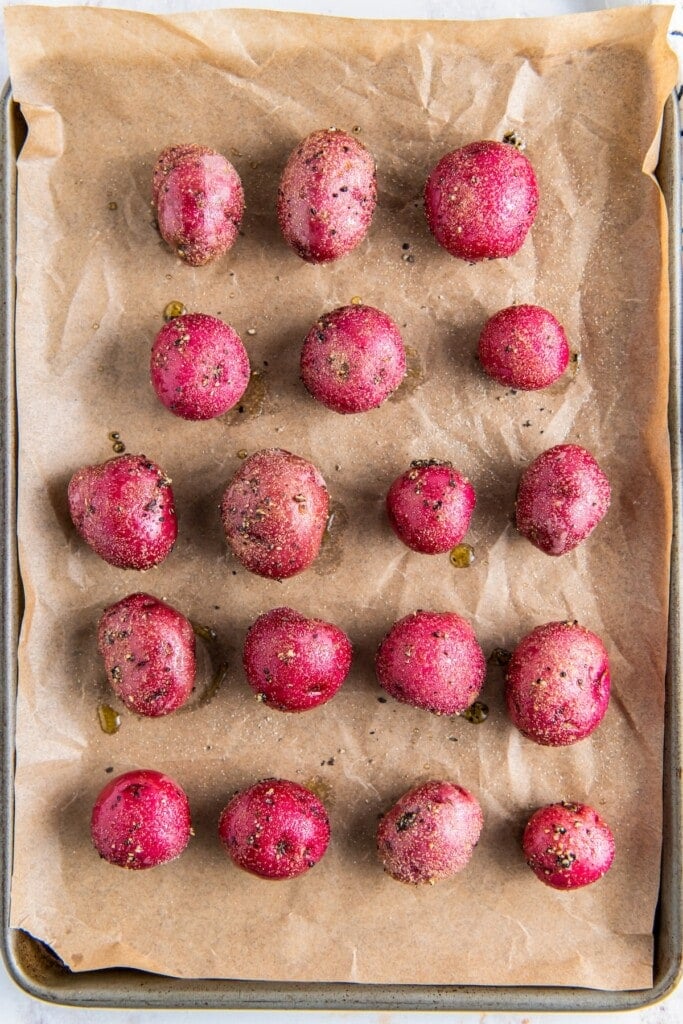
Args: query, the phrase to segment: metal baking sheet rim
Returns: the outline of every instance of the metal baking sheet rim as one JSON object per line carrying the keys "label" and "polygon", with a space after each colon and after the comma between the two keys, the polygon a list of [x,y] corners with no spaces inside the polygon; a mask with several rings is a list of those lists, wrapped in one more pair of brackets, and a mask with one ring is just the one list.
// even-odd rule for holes
{"label": "metal baking sheet rim", "polygon": [[681,737],[682,731],[681,669],[683,652],[683,607],[681,603],[681,576],[683,533],[683,468],[681,462],[681,235],[680,166],[678,105],[673,94],[664,109],[658,179],[664,193],[669,219],[669,255],[671,306],[671,357],[669,410],[674,496],[663,784],[664,823],[660,894],[655,923],[654,985],[650,989],[616,992],[594,989],[544,986],[378,985],[343,983],[280,983],[217,979],[177,979],[127,968],[73,973],[48,948],[28,934],[8,926],[13,842],[15,704],[17,688],[17,651],[22,602],[16,543],[17,430],[14,373],[14,328],[16,232],[16,159],[27,131],[8,82],[3,91],[0,132],[0,163],[2,212],[0,302],[3,330],[0,372],[0,552],[2,583],[0,590],[0,655],[3,677],[0,686],[0,824],[4,832],[0,850],[3,922],[2,955],[9,975],[18,986],[36,999],[67,1006],[114,1008],[322,1010],[561,1012],[625,1011],[655,1004],[674,991],[683,973],[683,911],[681,878],[683,862]]}

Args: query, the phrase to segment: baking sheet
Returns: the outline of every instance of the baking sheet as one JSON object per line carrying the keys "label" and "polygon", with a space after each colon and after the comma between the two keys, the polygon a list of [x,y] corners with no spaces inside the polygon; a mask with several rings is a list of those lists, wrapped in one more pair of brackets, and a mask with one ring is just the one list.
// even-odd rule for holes
{"label": "baking sheet", "polygon": [[[661,829],[661,744],[670,504],[666,427],[666,300],[661,196],[640,166],[653,167],[657,122],[675,70],[664,40],[668,9],[653,8],[529,23],[369,23],[238,12],[164,19],[96,10],[8,11],[13,87],[31,130],[20,164],[17,352],[20,414],[20,548],[27,603],[20,663],[16,836],[12,923],[46,940],[76,970],[119,963],[182,976],[443,983],[575,984],[609,988],[648,987]],[[538,621],[573,616],[603,635],[612,655],[615,694],[605,722],[589,741],[563,751],[542,750],[515,735],[502,710],[500,671],[492,668],[484,695],[492,714],[480,728],[378,701],[371,654],[392,620],[418,607],[450,607],[471,617],[486,651],[513,643]],[[104,604],[143,587],[218,628],[230,675],[213,700],[164,722],[141,722],[127,715],[114,738],[99,733],[95,708],[107,695],[95,651],[94,624]],[[435,249],[423,223],[419,198],[425,173],[443,151],[476,136],[500,137],[509,127],[522,131],[541,183],[543,205],[530,242],[509,262],[466,268]],[[282,585],[247,577],[223,548],[215,505],[242,449],[280,443],[318,462],[338,508],[326,547],[315,569]],[[337,267],[305,267],[279,242],[272,212],[279,170],[296,139],[323,123],[357,128],[379,163],[380,204],[368,243]],[[174,478],[182,529],[177,549],[165,565],[141,578],[106,567],[76,540],[65,513],[65,482],[76,466],[108,456],[110,430],[164,465]],[[296,380],[299,342],[318,313],[358,294],[396,317],[414,354],[412,379],[395,401],[363,417],[338,417],[313,405]],[[183,424],[159,409],[146,381],[149,346],[169,298],[228,319],[247,341],[263,400],[212,424]],[[159,148],[192,137],[227,152],[244,178],[248,207],[243,236],[227,261],[195,272],[163,249],[150,224],[148,176]],[[235,788],[270,773],[314,784],[328,798],[336,841],[316,872],[278,888],[238,873],[225,860],[214,837],[217,814]],[[293,719],[255,705],[239,669],[240,639],[256,613],[283,602],[328,617],[349,631],[357,649],[355,671],[333,704]],[[453,778],[477,792],[488,824],[472,864],[457,880],[426,890],[404,889],[380,873],[371,847],[376,816],[407,786],[437,774]],[[136,765],[166,769],[187,787],[198,834],[181,861],[139,878],[98,862],[86,839],[90,805],[109,775]],[[508,521],[519,471],[540,450],[567,438],[591,447],[613,480],[613,512],[587,545],[556,563],[517,538]],[[384,523],[381,498],[392,479],[414,457],[448,457],[472,479],[480,498],[471,534],[479,559],[470,571],[402,551]],[[579,369],[542,396],[505,394],[480,378],[473,360],[478,328],[488,314],[511,300],[544,302],[562,319],[581,358]],[[565,797],[591,800],[614,827],[619,853],[612,872],[597,886],[569,897],[541,889],[523,863],[517,843],[527,814],[540,803]],[[399,920],[425,951],[416,963],[412,942],[395,944]]]}

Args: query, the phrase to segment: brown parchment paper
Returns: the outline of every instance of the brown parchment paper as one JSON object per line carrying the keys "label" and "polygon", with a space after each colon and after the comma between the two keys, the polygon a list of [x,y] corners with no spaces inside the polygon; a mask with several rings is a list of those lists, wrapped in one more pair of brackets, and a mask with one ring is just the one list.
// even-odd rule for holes
{"label": "brown parchment paper", "polygon": [[[636,8],[547,20],[476,23],[358,21],[238,11],[160,17],[104,10],[16,8],[6,11],[13,89],[30,129],[19,163],[17,378],[19,402],[19,543],[26,607],[20,654],[12,923],[47,941],[73,970],[125,965],[178,976],[373,982],[585,985],[617,990],[651,985],[653,915],[658,892],[671,486],[666,423],[667,355],[666,231],[660,194],[652,178],[660,113],[676,74],[665,36],[670,7]],[[419,607],[456,610],[471,619],[487,654],[549,619],[576,618],[605,638],[614,671],[608,716],[591,738],[568,749],[541,749],[515,731],[503,710],[501,669],[492,664],[483,695],[491,713],[483,725],[441,718],[385,700],[373,676],[373,652],[391,622]],[[500,138],[508,129],[521,133],[541,184],[540,216],[520,253],[510,260],[468,267],[448,256],[430,239],[420,205],[424,178],[441,153],[478,137]],[[236,452],[275,444],[313,459],[329,482],[335,514],[316,567],[282,584],[250,576],[226,552],[217,511],[220,492],[240,463]],[[138,720],[124,710],[116,736],[99,730],[97,706],[111,699],[96,652],[95,625],[104,606],[140,588],[162,597],[220,634],[204,662],[194,706],[165,720]],[[274,213],[278,176],[292,146],[312,129],[329,124],[356,130],[378,161],[379,203],[369,237],[357,251],[334,266],[308,267],[280,241]],[[66,510],[66,481],[78,466],[111,457],[110,430],[161,464],[173,478],[180,521],[178,545],[164,565],[142,576],[107,567],[76,537]],[[366,415],[341,417],[315,404],[297,380],[300,342],[317,315],[355,296],[388,311],[402,327],[411,355],[411,375],[395,399]],[[233,253],[212,266],[191,270],[160,243],[149,206],[149,178],[156,154],[170,142],[197,140],[229,155],[243,178],[249,208]],[[170,299],[229,320],[245,340],[256,377],[242,410],[202,425],[179,421],[159,406],[148,382],[149,347]],[[258,613],[282,603],[334,621],[350,633],[356,650],[352,675],[332,703],[298,717],[277,713],[255,701],[239,667],[243,633]],[[297,881],[269,884],[233,869],[216,840],[217,815],[235,790],[269,774],[293,778],[325,795],[334,839],[321,865]],[[384,876],[373,853],[376,819],[406,788],[434,776],[452,779],[475,791],[486,815],[484,835],[467,870],[448,883],[413,889]],[[99,860],[89,842],[89,809],[107,779],[138,765],[172,774],[189,792],[196,835],[180,860],[154,871],[128,874]],[[539,451],[566,440],[591,448],[612,480],[612,511],[587,543],[557,561],[517,536],[510,521],[519,472]],[[387,527],[382,502],[389,484],[415,458],[448,458],[472,479],[479,499],[469,537],[478,559],[468,571],[403,548]],[[536,806],[565,797],[594,804],[614,829],[618,856],[602,882],[572,895],[546,890],[528,871],[519,848],[523,824]],[[514,394],[483,378],[474,357],[484,319],[508,303],[546,304],[564,323],[580,363],[546,393]],[[205,680],[223,659],[228,676],[213,697]]]}

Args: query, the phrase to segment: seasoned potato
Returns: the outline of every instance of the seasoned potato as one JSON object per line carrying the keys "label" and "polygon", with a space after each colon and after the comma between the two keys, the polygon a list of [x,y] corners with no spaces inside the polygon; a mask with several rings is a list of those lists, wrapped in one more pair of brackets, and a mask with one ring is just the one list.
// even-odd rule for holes
{"label": "seasoned potato", "polygon": [[569,360],[569,346],[562,324],[547,310],[536,305],[521,304],[503,309],[492,316],[484,326],[479,339],[479,360],[484,371],[502,385],[522,390],[538,390],[547,387],[556,381],[566,370]]}
{"label": "seasoned potato", "polygon": [[262,878],[280,880],[294,878],[306,872],[318,863],[326,851],[330,838],[329,818],[322,802],[308,789],[291,781],[271,778],[263,780],[237,794],[224,809],[219,820],[219,839],[236,866]]}
{"label": "seasoned potato", "polygon": [[425,210],[429,227],[438,243],[453,256],[472,263],[479,261],[512,256],[520,249],[535,218],[538,205],[538,187],[533,167],[527,158],[512,145],[490,140],[484,140],[471,143],[442,157],[430,174],[425,187]]}
{"label": "seasoned potato", "polygon": [[208,314],[194,313],[175,317],[163,326],[156,336],[152,349],[150,363],[151,382],[160,401],[175,415],[188,420],[207,420],[223,414],[235,405],[242,396],[249,382],[250,370],[248,355],[241,340],[231,326]]}
{"label": "seasoned potato", "polygon": [[164,602],[146,593],[134,593],[108,607],[101,616],[98,631],[98,648],[104,662],[108,680],[117,696],[136,714],[148,717],[157,717],[171,713],[186,703],[194,687],[196,669],[194,632],[191,624],[181,613]]}
{"label": "seasoned potato", "polygon": [[79,534],[101,558],[118,568],[144,570],[161,563],[173,548],[177,535],[177,522],[171,480],[160,467],[142,455],[125,454],[111,459],[102,464],[83,467],[74,474],[68,486],[68,499],[71,518]]}
{"label": "seasoned potato", "polygon": [[483,817],[480,805],[474,796],[464,788],[446,781],[430,781],[416,787],[403,795],[381,819],[377,831],[377,846],[379,855],[386,871],[396,880],[410,884],[433,883],[438,880],[453,876],[466,866],[479,839],[483,825]]}
{"label": "seasoned potato", "polygon": [[233,553],[249,571],[273,579],[288,578],[306,569],[317,556],[327,521],[329,497],[323,478],[315,466],[301,457],[280,449],[265,449],[255,453],[245,460],[224,493],[221,504],[221,515],[227,542]]}
{"label": "seasoned potato", "polygon": [[201,266],[220,257],[232,247],[238,234],[244,210],[244,193],[239,175],[231,163],[223,156],[210,148],[193,144],[170,146],[159,155],[153,172],[152,187],[152,204],[155,209],[160,233],[165,242],[187,263],[193,266]]}
{"label": "seasoned potato", "polygon": [[303,260],[318,264],[336,260],[346,255],[358,246],[367,233],[376,203],[376,173],[374,158],[357,139],[338,129],[331,128],[313,132],[298,145],[291,155],[282,175],[278,192],[278,219],[285,240]]}
{"label": "seasoned potato", "polygon": [[336,626],[319,619],[308,618],[290,608],[282,607],[271,610],[258,617],[248,630],[243,651],[243,663],[249,684],[257,695],[266,705],[283,711],[298,712],[319,706],[332,698],[344,682],[351,664],[352,646],[346,634]]}
{"label": "seasoned potato", "polygon": [[513,722],[527,738],[545,746],[562,746],[574,743],[590,735],[604,717],[609,703],[611,681],[608,654],[600,638],[574,621],[549,622],[536,628],[522,639],[514,651],[506,670],[506,699],[508,711]]}
{"label": "seasoned potato", "polygon": [[486,660],[472,628],[464,618],[452,612],[435,612],[418,610],[395,623],[380,644],[376,657],[376,671],[380,685],[395,699],[438,715],[456,715],[468,708],[478,695],[485,678]]}
{"label": "seasoned potato", "polygon": [[529,820],[523,835],[523,850],[529,866],[540,880],[550,887],[561,890],[573,890],[596,882],[610,869],[615,855],[615,842],[610,828],[592,807],[579,803],[562,802],[539,808]]}
{"label": "seasoned potato", "polygon": [[412,550],[428,554],[444,553],[461,542],[469,527],[476,500],[474,489],[469,481],[448,462],[435,460],[415,460],[410,468],[393,482],[386,497],[386,505],[389,521],[395,533]]}
{"label": "seasoned potato", "polygon": [[189,803],[186,795],[178,783],[163,773],[149,769],[138,769],[123,774],[111,780],[98,795],[91,814],[91,839],[100,856],[111,863],[132,870],[148,869],[173,860],[183,852],[192,833]]}
{"label": "seasoned potato", "polygon": [[609,481],[591,454],[581,446],[573,444],[562,444],[542,452],[526,469],[521,477],[516,498],[515,515],[517,530],[539,549],[549,555],[558,556],[568,553],[589,536],[606,514],[610,504],[611,492]]}
{"label": "seasoned potato", "polygon": [[406,355],[399,328],[387,314],[373,307],[352,304],[334,310],[322,316],[312,327],[303,344],[300,363],[302,381],[313,397],[336,412],[347,414],[369,411],[381,405],[400,384],[406,374]]}

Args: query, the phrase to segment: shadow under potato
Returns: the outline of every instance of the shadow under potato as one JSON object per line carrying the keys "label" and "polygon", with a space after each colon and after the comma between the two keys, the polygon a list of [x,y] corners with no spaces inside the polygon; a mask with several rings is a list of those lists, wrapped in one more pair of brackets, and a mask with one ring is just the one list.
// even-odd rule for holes
{"label": "shadow under potato", "polygon": [[[68,486],[73,473],[68,473],[52,478],[47,485],[48,499],[53,510],[57,522],[67,542],[74,542],[78,536],[72,521],[69,509],[68,496]],[[73,467],[75,472],[77,467]]]}

